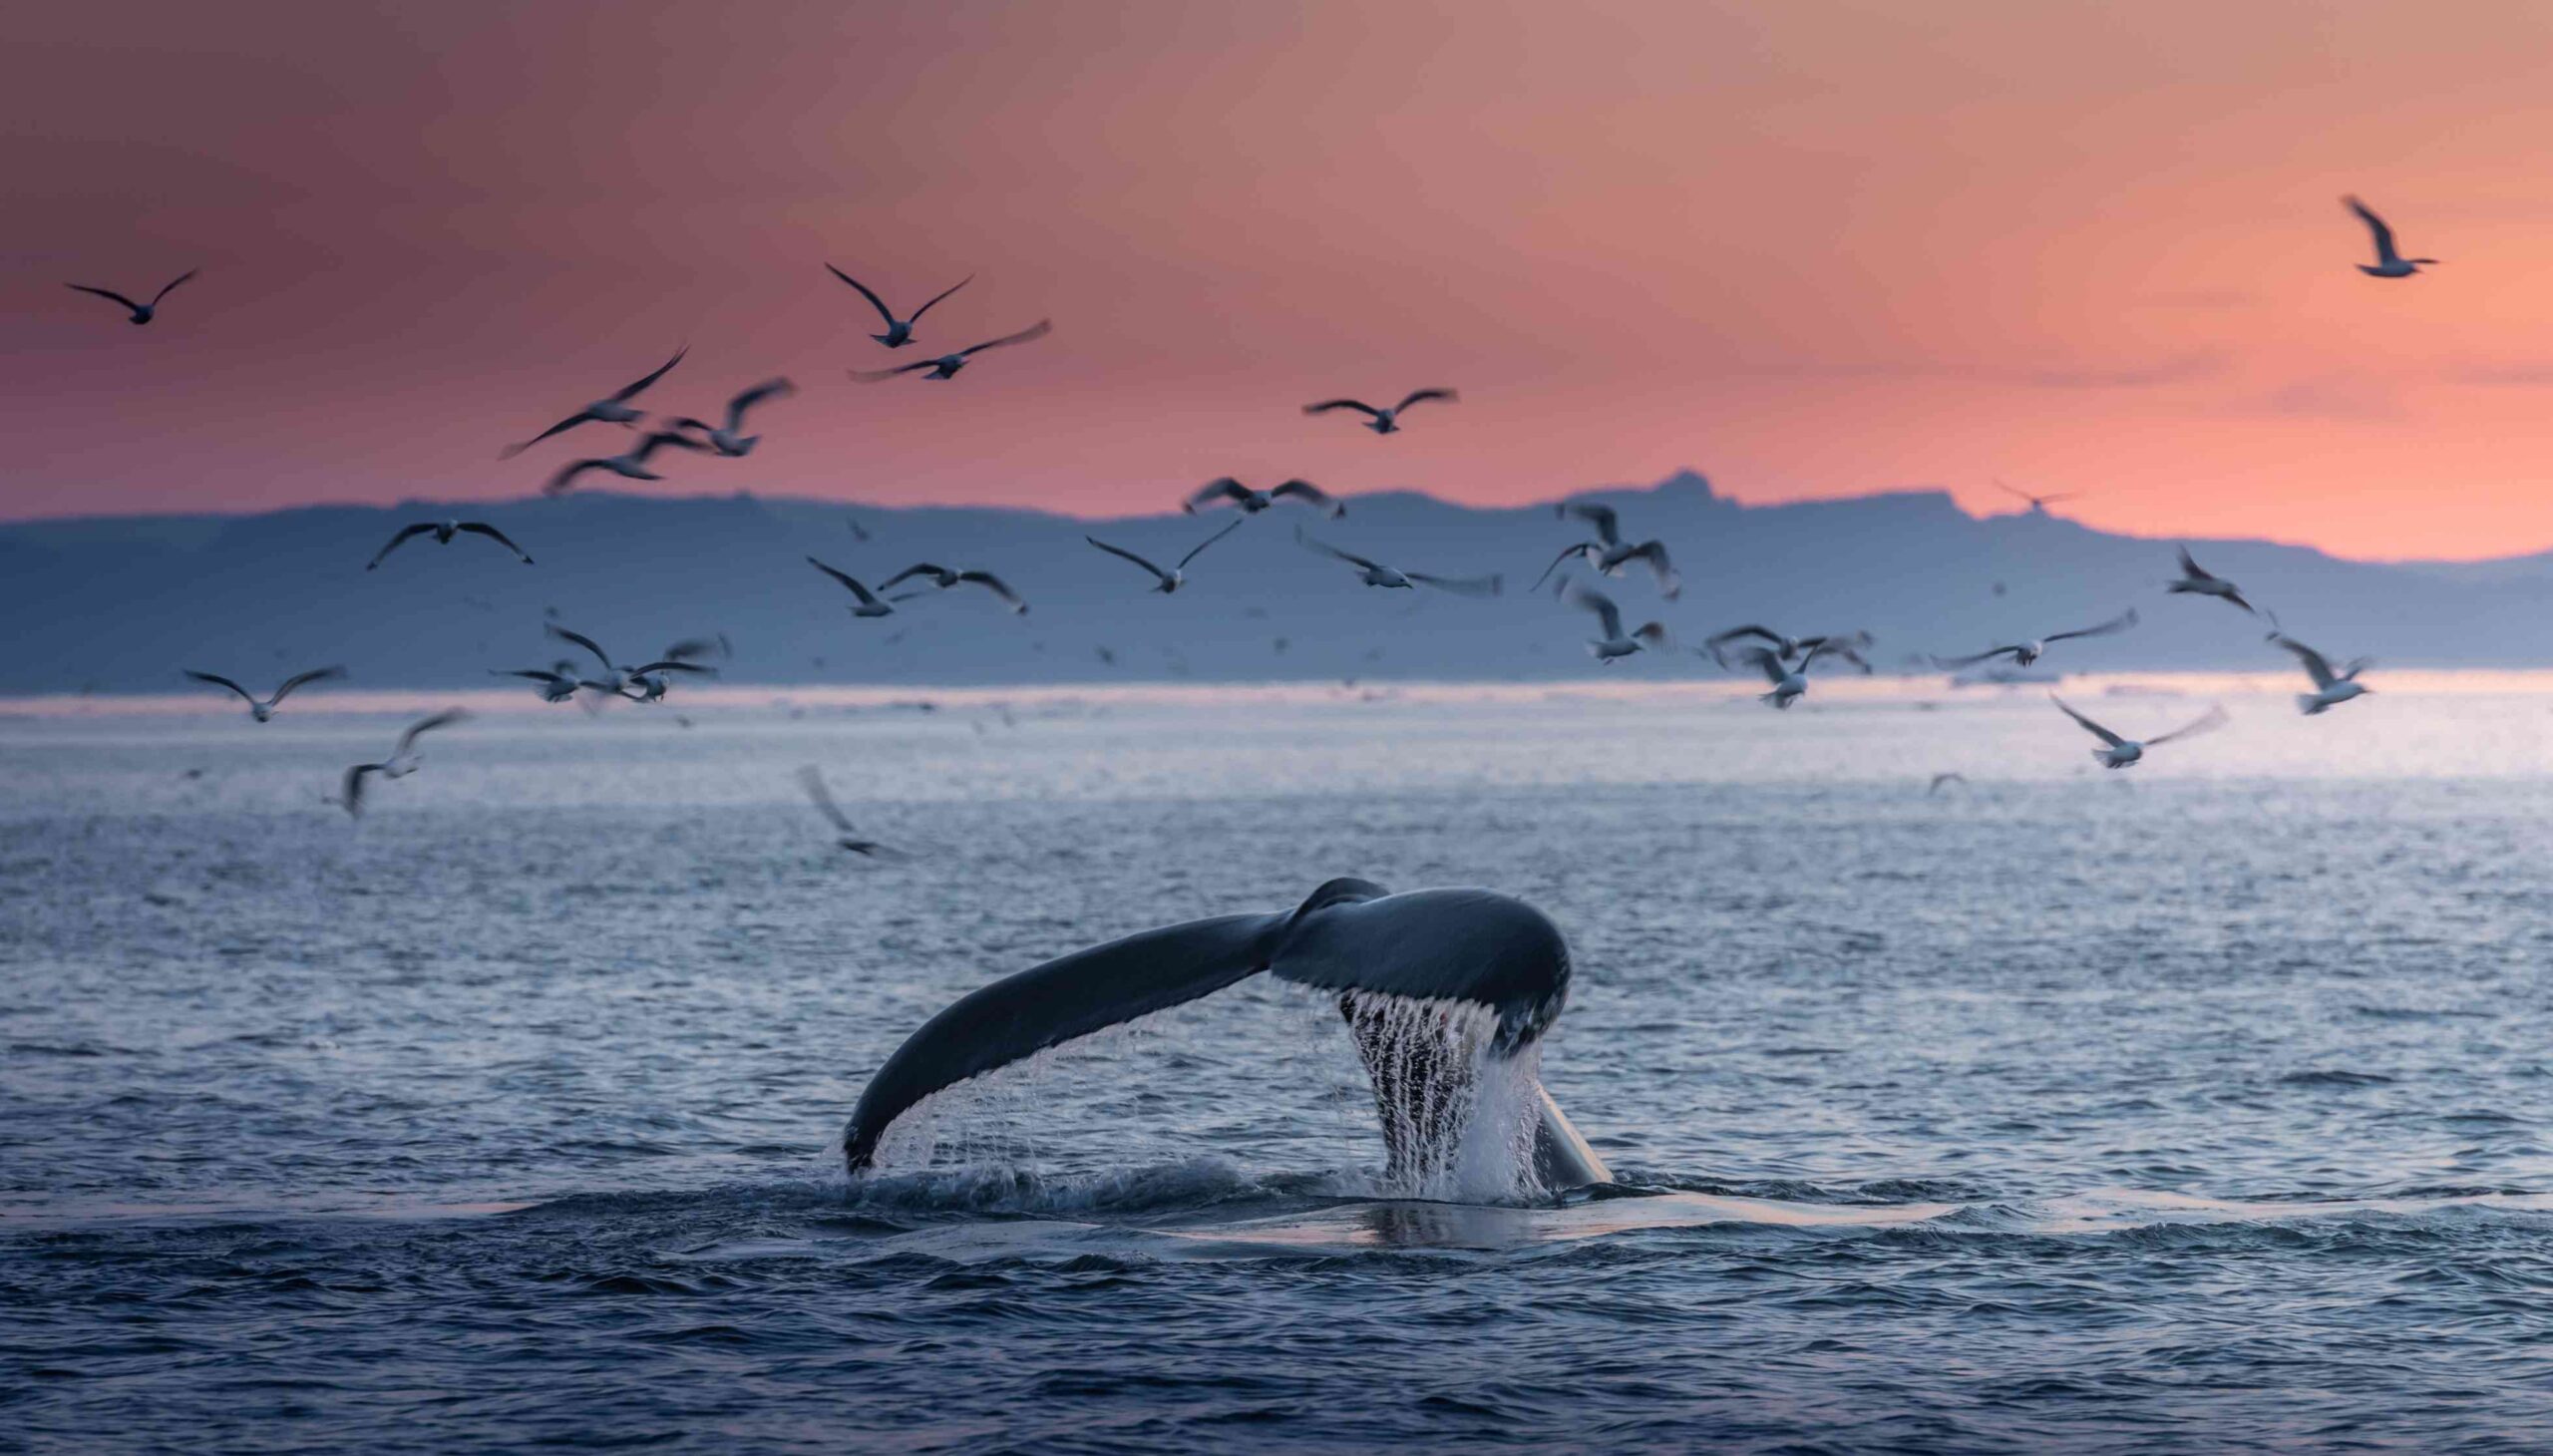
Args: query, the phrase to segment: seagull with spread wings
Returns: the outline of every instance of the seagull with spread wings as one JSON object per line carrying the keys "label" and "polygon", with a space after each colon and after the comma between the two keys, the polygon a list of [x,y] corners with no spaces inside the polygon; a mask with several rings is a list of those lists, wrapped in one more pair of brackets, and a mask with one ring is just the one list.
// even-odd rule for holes
{"label": "seagull with spread wings", "polygon": [[888,332],[872,335],[876,341],[890,348],[903,347],[912,342],[912,329],[929,309],[971,281],[971,275],[929,299],[909,317],[900,320],[877,293],[835,265],[827,263],[828,270],[841,281],[858,291],[884,318],[888,326]]}
{"label": "seagull with spread wings", "polygon": [[697,431],[705,435],[710,446],[722,457],[740,458],[749,454],[760,440],[760,435],[747,436],[742,433],[746,413],[757,405],[769,400],[786,398],[795,392],[794,385],[786,377],[776,377],[760,383],[733,397],[727,405],[723,426],[714,426],[693,417],[679,417],[668,422],[674,429]]}
{"label": "seagull with spread wings", "polygon": [[1246,515],[1256,515],[1269,510],[1279,500],[1297,500],[1333,520],[1345,515],[1345,505],[1311,483],[1298,479],[1290,479],[1268,491],[1256,490],[1231,477],[1223,477],[1202,486],[1183,502],[1182,509],[1185,514],[1197,514],[1200,509],[1230,502]]}
{"label": "seagull with spread wings", "polygon": [[190,669],[184,670],[184,675],[190,679],[224,688],[236,694],[248,704],[253,721],[261,724],[269,721],[282,701],[295,690],[311,683],[337,679],[345,676],[345,669],[340,666],[331,666],[297,674],[285,680],[268,699],[261,700],[227,677]]}
{"label": "seagull with spread wings", "polygon": [[2046,516],[2050,514],[2046,509],[2048,505],[2079,498],[2080,493],[2075,492],[2048,494],[2034,494],[2013,488],[1998,479],[1994,484],[2001,490],[2027,503],[2027,510],[2024,514],[2035,516]]}
{"label": "seagull with spread wings", "polygon": [[2316,691],[2297,695],[2296,701],[2301,712],[2309,716],[2321,714],[2331,708],[2364,695],[2371,690],[2356,680],[2359,674],[2373,663],[2367,657],[2355,658],[2337,670],[2323,654],[2298,640],[2283,634],[2273,634],[2270,640],[2296,655],[2314,685]]}
{"label": "seagull with spread wings", "polygon": [[1348,397],[1305,405],[1302,412],[1309,417],[1339,410],[1353,410],[1367,416],[1364,427],[1381,436],[1400,432],[1399,415],[1415,404],[1429,401],[1458,402],[1460,397],[1454,389],[1428,388],[1413,391],[1389,408],[1381,408]]}
{"label": "seagull with spread wings", "polygon": [[1242,526],[1245,520],[1237,519],[1190,549],[1172,568],[1165,570],[1138,553],[1085,535],[1086,542],[1093,546],[1131,562],[1152,573],[1158,580],[1153,590],[1164,594],[1175,593],[1185,582],[1184,569],[1198,554]]}
{"label": "seagull with spread wings", "polygon": [[1829,655],[1844,656],[1858,661],[1849,648],[1835,640],[1826,640],[1804,650],[1796,663],[1789,663],[1772,648],[1761,646],[1744,647],[1734,654],[1738,661],[1754,668],[1764,676],[1770,690],[1759,695],[1759,700],[1777,709],[1786,709],[1809,690],[1808,670],[1818,659]]}
{"label": "seagull with spread wings", "polygon": [[2343,197],[2345,205],[2369,228],[2377,258],[2375,264],[2358,264],[2359,270],[2370,276],[2389,279],[2413,276],[2421,266],[2437,264],[2437,258],[2405,258],[2399,254],[2392,230],[2381,218],[2355,195]]}
{"label": "seagull with spread wings", "polygon": [[2226,600],[2247,612],[2258,614],[2256,609],[2243,595],[2234,582],[2214,575],[2200,567],[2195,561],[2187,547],[2178,546],[2178,560],[2183,575],[2165,584],[2167,592],[2207,595]]}
{"label": "seagull with spread wings", "polygon": [[837,805],[830,793],[820,769],[812,765],[801,767],[797,775],[800,785],[818,811],[838,832],[837,846],[847,852],[873,857],[889,848],[879,842],[860,837],[848,817]]}
{"label": "seagull with spread wings", "polygon": [[1003,580],[992,572],[978,569],[953,569],[926,562],[909,566],[880,584],[879,591],[888,591],[907,579],[927,578],[934,587],[944,590],[966,583],[981,585],[998,597],[1015,614],[1025,614],[1029,608],[1027,602]]}
{"label": "seagull with spread wings", "polygon": [[2040,638],[1996,646],[1976,654],[1955,658],[1931,657],[1932,665],[1945,670],[1955,670],[1972,666],[2000,656],[2010,656],[2015,667],[2028,668],[2040,659],[2049,644],[2060,641],[2116,634],[2137,625],[2140,619],[2137,612],[2131,607],[2116,617],[2086,628],[2052,633]]}
{"label": "seagull with spread wings", "polygon": [[1612,599],[1601,592],[1581,586],[1565,578],[1562,587],[1563,600],[1597,614],[1603,635],[1589,642],[1590,651],[1605,665],[1649,648],[1663,648],[1668,642],[1666,630],[1660,622],[1650,621],[1628,633],[1624,629],[1620,609]]}
{"label": "seagull with spread wings", "polygon": [[884,617],[894,614],[895,607],[890,600],[883,598],[859,580],[809,554],[805,559],[816,568],[852,592],[857,597],[857,604],[850,608],[855,616],[866,618]]}
{"label": "seagull with spread wings", "polygon": [[973,355],[992,349],[1037,340],[1051,332],[1051,320],[1042,320],[1030,328],[931,359],[884,370],[869,371],[851,370],[850,375],[856,382],[873,383],[915,372],[928,371],[925,377],[940,380],[950,379],[966,366]]}
{"label": "seagull with spread wings", "polygon": [[467,720],[468,714],[457,708],[416,721],[403,732],[393,753],[384,761],[354,765],[345,771],[339,803],[351,817],[361,817],[366,778],[377,775],[385,780],[403,778],[417,771],[422,761],[416,751],[417,740],[425,733]]}
{"label": "seagull with spread wings", "polygon": [[1594,527],[1598,540],[1574,544],[1559,553],[1534,584],[1537,588],[1572,557],[1579,557],[1603,576],[1620,577],[1628,563],[1639,559],[1650,569],[1662,596],[1671,601],[1680,596],[1680,579],[1661,541],[1653,540],[1628,545],[1622,540],[1618,513],[1611,507],[1589,502],[1567,502],[1555,507],[1555,514],[1565,519],[1574,517]]}
{"label": "seagull with spread wings", "polygon": [[662,476],[646,467],[648,460],[659,450],[672,448],[695,452],[707,452],[713,448],[679,431],[654,431],[645,435],[627,451],[617,456],[591,458],[573,462],[557,471],[542,488],[544,495],[554,497],[566,493],[579,476],[598,469],[627,479],[649,482],[662,481]]}
{"label": "seagull with spread wings", "polygon": [[653,371],[609,396],[591,403],[525,442],[505,448],[498,458],[510,459],[550,438],[588,422],[618,424],[633,428],[645,412],[633,407],[630,402],[679,364],[688,352],[686,344],[670,359]]}
{"label": "seagull with spread wings", "polygon": [[162,300],[173,290],[196,276],[200,269],[189,269],[163,286],[148,303],[140,303],[114,290],[79,284],[65,284],[71,289],[107,299],[122,305],[130,312],[128,322],[134,325],[147,325],[153,321]]}
{"label": "seagull with spread wings", "polygon": [[545,702],[553,704],[570,700],[583,684],[574,674],[572,662],[561,658],[548,669],[516,669],[510,670],[490,669],[491,675],[514,676],[532,680],[540,684],[540,692]]}
{"label": "seagull with spread wings", "polygon": [[1497,574],[1481,577],[1455,578],[1396,568],[1336,547],[1309,537],[1298,529],[1295,534],[1298,544],[1356,567],[1359,581],[1370,586],[1389,588],[1411,588],[1417,585],[1425,585],[1457,594],[1480,597],[1497,596],[1503,588],[1503,577]]}
{"label": "seagull with spread wings", "polygon": [[441,522],[417,522],[404,527],[391,538],[368,563],[366,570],[376,569],[387,556],[411,539],[429,533],[433,534],[438,545],[450,545],[461,533],[483,536],[507,547],[526,565],[534,564],[534,559],[519,546],[498,529],[488,523],[446,520]]}
{"label": "seagull with spread wings", "polygon": [[2212,706],[2208,713],[2179,729],[2142,741],[2127,739],[2092,721],[2051,694],[2050,701],[2104,745],[2089,752],[2107,769],[2129,768],[2141,761],[2146,749],[2213,730],[2229,720],[2221,705]]}

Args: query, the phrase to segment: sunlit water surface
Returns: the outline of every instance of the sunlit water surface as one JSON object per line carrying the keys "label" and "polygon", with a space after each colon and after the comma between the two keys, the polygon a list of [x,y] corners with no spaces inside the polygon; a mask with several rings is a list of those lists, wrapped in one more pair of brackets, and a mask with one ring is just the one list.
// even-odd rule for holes
{"label": "sunlit water surface", "polygon": [[[1326,1449],[1526,1443],[1924,1451],[2535,1447],[2553,1424],[2553,1004],[2551,696],[2392,692],[2305,721],[2280,693],[2233,696],[2234,727],[2111,775],[2038,696],[1834,699],[1779,715],[1744,700],[1510,693],[963,700],[929,712],[884,705],[494,714],[427,740],[424,772],[378,788],[361,825],[323,803],[341,766],[386,748],[402,714],[0,719],[0,1426],[34,1446],[343,1451],[622,1443],[710,1449]],[[1386,1199],[1371,1100],[1333,1008],[1307,991],[1256,980],[953,1098],[902,1166],[852,1184],[829,1147],[871,1069],[930,1012],[982,981],[1087,943],[1189,916],[1283,908],[1346,873],[1400,888],[1483,884],[1543,907],[1572,938],[1578,974],[1543,1079],[1639,1197],[1489,1207]],[[818,763],[861,828],[905,852],[875,863],[839,853],[790,780]],[[2195,716],[2197,698],[2090,695],[2080,706],[2140,736]]]}

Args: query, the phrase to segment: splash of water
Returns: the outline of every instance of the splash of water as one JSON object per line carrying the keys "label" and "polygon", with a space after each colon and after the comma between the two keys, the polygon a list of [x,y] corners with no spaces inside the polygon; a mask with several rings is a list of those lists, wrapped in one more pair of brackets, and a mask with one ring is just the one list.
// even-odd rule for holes
{"label": "splash of water", "polygon": [[1544,1193],[1534,1172],[1539,1045],[1502,1057],[1491,1048],[1499,1020],[1494,1009],[1467,1001],[1408,998],[1356,990],[1340,996],[1340,1006],[1373,1083],[1376,1108],[1390,1160],[1385,1179],[1391,1196],[1456,1202],[1504,1202],[1533,1199]]}

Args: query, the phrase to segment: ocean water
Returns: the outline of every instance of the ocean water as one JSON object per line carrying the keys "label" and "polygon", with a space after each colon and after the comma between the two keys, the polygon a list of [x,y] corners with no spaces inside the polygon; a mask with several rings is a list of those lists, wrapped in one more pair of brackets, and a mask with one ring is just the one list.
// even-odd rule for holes
{"label": "ocean water", "polygon": [[[603,715],[500,711],[426,740],[423,772],[379,787],[360,825],[323,803],[343,765],[384,749],[406,716],[297,699],[280,717],[42,712],[0,719],[0,1445],[35,1449],[1298,1450],[1536,1446],[1769,1451],[2538,1450],[2553,1436],[2552,696],[2380,690],[2322,719],[2227,683],[2233,726],[2112,774],[2036,694],[1831,697],[1780,715],[1743,699],[1670,691],[975,695],[915,706],[712,697]],[[834,1142],[870,1071],[930,1012],[983,981],[1101,939],[1196,915],[1288,908],[1324,879],[1354,874],[1397,888],[1482,884],[1532,901],[1571,937],[1577,976],[1539,1071],[1625,1186],[1563,1199],[1396,1198],[1366,1087],[1334,1007],[1308,991],[1257,980],[943,1097],[876,1175],[846,1180]],[[789,778],[808,762],[894,859],[840,854]],[[2195,717],[2200,699],[2082,691],[2078,706],[2134,735]]]}

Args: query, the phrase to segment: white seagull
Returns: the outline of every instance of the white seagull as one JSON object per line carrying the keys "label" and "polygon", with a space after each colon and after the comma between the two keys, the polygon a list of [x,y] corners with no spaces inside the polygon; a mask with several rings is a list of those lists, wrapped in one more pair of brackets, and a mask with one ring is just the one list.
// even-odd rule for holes
{"label": "white seagull", "polygon": [[2229,720],[2221,705],[2212,706],[2208,713],[2179,729],[2142,741],[2125,739],[2084,716],[2051,694],[2050,701],[2082,727],[2102,741],[2104,747],[2091,750],[2092,756],[2107,769],[2129,768],[2140,762],[2146,749],[2213,730]]}
{"label": "white seagull", "polygon": [[1153,590],[1164,594],[1175,593],[1185,582],[1184,569],[1198,554],[1242,526],[1245,520],[1237,519],[1193,547],[1170,570],[1165,570],[1141,555],[1086,535],[1085,539],[1088,544],[1104,551],[1129,561],[1151,572],[1158,580]]}
{"label": "white seagull", "polygon": [[1611,577],[1621,577],[1628,562],[1639,560],[1648,565],[1662,596],[1671,601],[1680,596],[1680,581],[1662,542],[1655,540],[1627,545],[1621,538],[1618,513],[1612,508],[1594,503],[1570,502],[1555,507],[1555,514],[1565,519],[1573,516],[1594,526],[1599,540],[1575,544],[1562,551],[1535,582],[1536,589],[1572,556],[1582,557],[1596,572]]}
{"label": "white seagull", "polygon": [[2198,565],[2184,545],[2178,548],[2178,559],[2182,573],[2181,577],[2166,583],[2167,592],[2206,595],[2224,599],[2246,611],[2257,614],[2256,608],[2244,598],[2239,589],[2232,581],[2213,575]]}
{"label": "white seagull", "polygon": [[980,569],[952,569],[925,562],[909,566],[880,584],[879,590],[886,591],[908,579],[926,576],[935,587],[944,590],[965,582],[982,585],[1005,603],[1015,615],[1028,612],[1028,603],[996,574]]}
{"label": "white seagull", "polygon": [[426,732],[464,721],[469,714],[454,708],[418,721],[403,732],[393,753],[385,761],[353,765],[344,774],[340,804],[351,817],[360,817],[366,777],[377,774],[385,779],[403,778],[417,771],[421,761],[415,750],[416,741]]}
{"label": "white seagull", "polygon": [[890,369],[873,371],[848,370],[854,381],[865,383],[878,382],[905,374],[928,370],[926,378],[944,380],[954,377],[975,354],[991,349],[1036,340],[1051,332],[1051,320],[1042,320],[1030,328],[939,357]]}
{"label": "white seagull", "polygon": [[808,554],[805,558],[809,563],[851,591],[858,599],[857,604],[850,609],[855,616],[866,618],[882,617],[894,614],[895,608],[890,601],[882,598],[856,578]]}
{"label": "white seagull", "polygon": [[1823,655],[1849,655],[1850,649],[1834,641],[1822,641],[1804,650],[1795,664],[1788,663],[1773,649],[1761,646],[1746,647],[1734,655],[1738,660],[1761,671],[1771,690],[1759,695],[1759,700],[1777,709],[1786,709],[1808,690],[1808,668]]}
{"label": "white seagull", "polygon": [[796,391],[786,377],[777,377],[758,384],[732,398],[728,403],[723,427],[716,427],[693,417],[678,417],[669,422],[675,429],[699,431],[706,436],[711,447],[722,457],[739,458],[749,455],[761,437],[742,435],[744,417],[749,410],[767,400],[786,398]]}
{"label": "white seagull", "polygon": [[139,303],[114,290],[79,284],[65,284],[74,290],[108,299],[125,307],[129,312],[129,323],[139,326],[151,323],[156,316],[157,307],[169,292],[196,276],[199,269],[189,269],[161,288],[148,303]]}
{"label": "white seagull", "polygon": [[2090,627],[2048,634],[2044,637],[1996,646],[1978,654],[1949,658],[1933,655],[1930,660],[1938,669],[1955,670],[1975,665],[2000,656],[2009,655],[2016,667],[2027,668],[2039,660],[2049,644],[2060,641],[2114,634],[2138,625],[2140,618],[2132,606],[2116,617]]}
{"label": "white seagull", "polygon": [[888,332],[870,336],[890,348],[903,347],[911,343],[913,327],[930,308],[971,281],[972,275],[929,299],[907,318],[899,319],[884,301],[872,290],[836,266],[828,263],[827,268],[839,279],[859,292],[877,309],[888,325]]}
{"label": "white seagull", "polygon": [[2399,278],[2413,276],[2421,266],[2437,264],[2438,260],[2424,257],[2404,258],[2398,253],[2391,229],[2381,218],[2355,195],[2343,197],[2345,205],[2370,229],[2378,261],[2374,265],[2357,264],[2362,273],[2380,278]]}
{"label": "white seagull", "polygon": [[1302,412],[1309,417],[1343,409],[1357,411],[1369,417],[1363,426],[1380,436],[1399,432],[1398,416],[1416,403],[1434,401],[1459,402],[1459,394],[1452,389],[1429,388],[1413,391],[1389,408],[1379,408],[1354,399],[1342,398],[1305,405]]}
{"label": "white seagull", "polygon": [[254,721],[261,724],[269,721],[282,701],[295,690],[309,683],[342,678],[346,670],[340,666],[331,666],[301,673],[286,679],[268,699],[260,700],[237,683],[223,676],[189,669],[184,670],[184,675],[195,680],[228,689],[246,701]]}
{"label": "white seagull", "polygon": [[1298,543],[1358,568],[1359,580],[1370,586],[1389,588],[1410,588],[1421,584],[1467,596],[1496,596],[1503,590],[1503,577],[1497,574],[1473,578],[1451,578],[1414,571],[1405,571],[1338,548],[1309,537],[1298,529],[1295,534]]}
{"label": "white seagull", "polygon": [[1616,659],[1632,655],[1645,648],[1662,648],[1668,641],[1665,626],[1655,621],[1648,622],[1626,634],[1618,605],[1603,593],[1564,581],[1564,597],[1569,603],[1593,611],[1598,616],[1603,636],[1589,642],[1590,649],[1600,662],[1609,665]]}
{"label": "white seagull", "polygon": [[514,552],[524,565],[534,564],[534,559],[523,548],[495,527],[486,523],[447,520],[440,522],[419,522],[408,525],[395,534],[367,564],[366,570],[376,569],[389,554],[412,538],[432,532],[438,545],[450,545],[460,533],[487,537]]}
{"label": "white seagull", "polygon": [[1726,644],[1741,638],[1754,637],[1769,645],[1778,657],[1787,661],[1814,649],[1838,656],[1859,666],[1867,674],[1874,671],[1868,661],[1861,656],[1861,650],[1870,646],[1873,639],[1868,631],[1795,637],[1787,636],[1759,624],[1745,624],[1713,634],[1705,639],[1704,651],[1725,666],[1722,650]]}
{"label": "white seagull", "polygon": [[852,823],[833,800],[820,769],[812,765],[800,767],[797,777],[802,787],[820,814],[830,822],[839,833],[838,847],[848,852],[873,857],[887,848],[879,842],[859,837]]}
{"label": "white seagull", "polygon": [[618,424],[632,428],[645,412],[632,407],[629,402],[675,367],[688,354],[686,344],[670,359],[655,370],[604,399],[595,401],[525,442],[505,448],[498,458],[510,459],[546,440],[587,422]]}
{"label": "white seagull", "polygon": [[2354,658],[2338,671],[2321,653],[2303,643],[2283,634],[2273,634],[2271,640],[2297,656],[2314,684],[2315,692],[2296,695],[2296,701],[2302,714],[2313,716],[2371,691],[2356,680],[2359,674],[2373,663],[2367,657]]}
{"label": "white seagull", "polygon": [[662,476],[646,468],[646,461],[661,448],[675,448],[696,452],[708,452],[711,446],[676,431],[655,431],[645,435],[629,450],[617,456],[592,458],[574,462],[560,469],[542,488],[545,496],[557,496],[566,492],[578,476],[594,470],[604,470],[627,479],[650,482],[662,480]]}
{"label": "white seagull", "polygon": [[1312,483],[1292,478],[1268,491],[1258,491],[1229,476],[1203,485],[1182,504],[1183,513],[1194,515],[1202,508],[1230,501],[1246,515],[1255,515],[1271,509],[1278,500],[1298,499],[1331,520],[1345,515],[1345,506]]}

